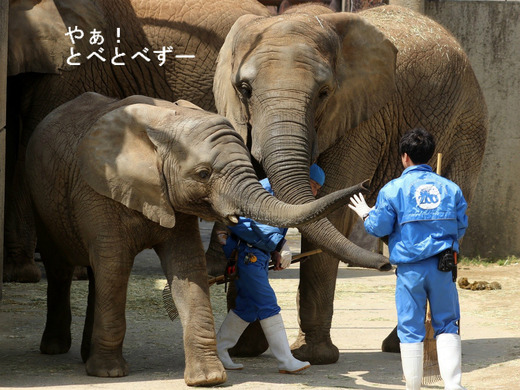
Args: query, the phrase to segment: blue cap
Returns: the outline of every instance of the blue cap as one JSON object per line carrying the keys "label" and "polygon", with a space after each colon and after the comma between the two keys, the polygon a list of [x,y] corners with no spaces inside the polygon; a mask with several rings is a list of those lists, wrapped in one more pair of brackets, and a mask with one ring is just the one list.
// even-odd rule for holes
{"label": "blue cap", "polygon": [[325,181],[325,174],[321,167],[320,167],[316,164],[314,164],[310,166],[310,178],[316,182],[322,187]]}

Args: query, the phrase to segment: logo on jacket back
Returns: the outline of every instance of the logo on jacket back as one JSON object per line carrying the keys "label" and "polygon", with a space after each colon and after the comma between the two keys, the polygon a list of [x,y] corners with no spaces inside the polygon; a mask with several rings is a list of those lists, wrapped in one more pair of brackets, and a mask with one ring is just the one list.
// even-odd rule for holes
{"label": "logo on jacket back", "polygon": [[437,208],[441,202],[441,197],[440,193],[438,189],[435,185],[431,184],[425,184],[418,187],[415,192],[415,198],[418,206],[422,209],[428,210]]}

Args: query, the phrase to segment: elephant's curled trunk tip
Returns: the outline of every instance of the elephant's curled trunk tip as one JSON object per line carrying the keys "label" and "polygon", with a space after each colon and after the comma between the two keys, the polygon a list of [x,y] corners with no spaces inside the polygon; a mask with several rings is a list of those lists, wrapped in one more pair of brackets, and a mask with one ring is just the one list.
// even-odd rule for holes
{"label": "elephant's curled trunk tip", "polygon": [[358,261],[347,260],[342,258],[339,260],[345,263],[352,267],[357,267],[370,268],[378,270],[383,272],[386,271],[392,271],[393,267],[388,258],[378,253],[371,252],[363,250],[366,254],[362,255],[363,261],[358,262]]}
{"label": "elephant's curled trunk tip", "polygon": [[389,263],[387,263],[382,265],[377,269],[380,271],[391,271],[393,268],[391,264]]}
{"label": "elephant's curled trunk tip", "polygon": [[368,192],[370,189],[371,181],[370,179],[366,179],[360,184],[362,191],[364,191]]}

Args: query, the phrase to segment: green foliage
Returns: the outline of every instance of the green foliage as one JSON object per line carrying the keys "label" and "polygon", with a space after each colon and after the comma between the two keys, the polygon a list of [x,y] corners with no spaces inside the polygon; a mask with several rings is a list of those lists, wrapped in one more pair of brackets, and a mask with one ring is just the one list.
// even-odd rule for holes
{"label": "green foliage", "polygon": [[481,266],[496,265],[503,266],[516,264],[520,264],[520,259],[515,256],[509,256],[504,259],[498,259],[484,258],[479,256],[471,258],[462,256],[459,259],[459,264],[462,265],[483,265]]}

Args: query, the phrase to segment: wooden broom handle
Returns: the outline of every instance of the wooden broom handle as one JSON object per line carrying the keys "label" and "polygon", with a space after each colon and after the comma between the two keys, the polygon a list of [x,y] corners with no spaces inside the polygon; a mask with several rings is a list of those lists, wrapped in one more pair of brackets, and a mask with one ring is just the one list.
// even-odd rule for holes
{"label": "wooden broom handle", "polygon": [[[310,251],[299,254],[292,257],[292,259],[291,264],[297,262],[301,259],[305,257],[320,253],[323,251],[320,249],[316,249]],[[209,286],[210,286],[225,279],[225,275],[218,275],[220,276],[213,277],[208,279],[208,282]]]}
{"label": "wooden broom handle", "polygon": [[442,153],[438,153],[437,156],[437,160],[436,173],[439,175],[441,175],[442,156]]}

